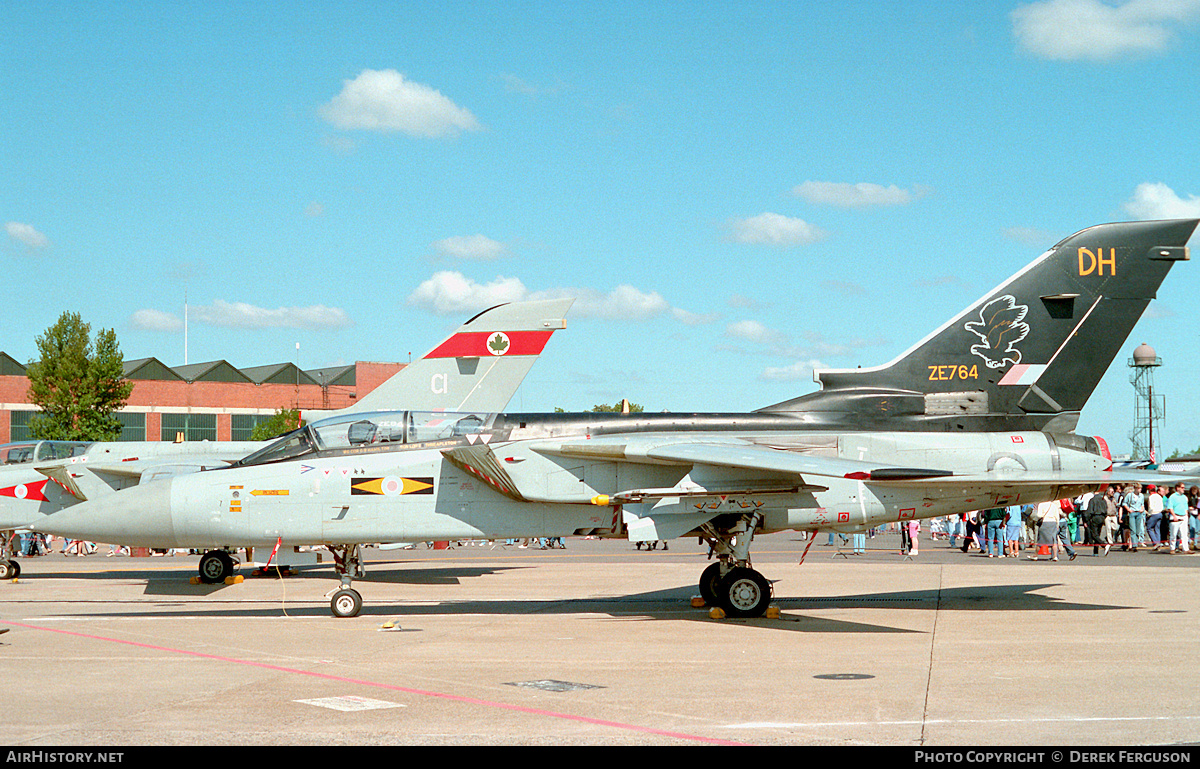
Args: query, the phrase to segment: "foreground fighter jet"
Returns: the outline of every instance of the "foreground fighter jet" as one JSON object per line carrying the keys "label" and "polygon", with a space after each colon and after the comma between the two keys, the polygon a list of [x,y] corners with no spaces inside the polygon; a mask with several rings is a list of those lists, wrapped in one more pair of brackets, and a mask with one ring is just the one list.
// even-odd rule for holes
{"label": "foreground fighter jet", "polygon": [[[0,445],[0,580],[20,575],[20,563],[13,558],[12,532],[58,510],[149,481],[227,466],[270,442],[103,442],[27,441]],[[555,331],[565,327],[565,315],[575,300],[569,298],[503,304],[476,314],[422,358],[408,365],[346,410],[304,412],[308,419],[399,407],[429,410],[469,409],[494,412],[505,407]]]}
{"label": "foreground fighter jet", "polygon": [[330,602],[335,616],[353,616],[361,610],[361,596],[350,585],[362,572],[358,547],[373,542],[586,534],[660,540],[690,534],[706,539],[718,559],[700,575],[700,594],[733,616],[759,616],[766,610],[773,587],[751,564],[750,547],[755,534],[789,529],[854,531],[889,522],[940,516],[988,507],[1060,499],[1118,480],[1103,441],[1071,433],[1085,402],[1174,263],[1188,258],[1186,243],[1199,222],[1190,220],[1100,225],[1071,236],[882,368],[817,373],[820,391],[747,414],[444,414],[416,411],[348,415],[310,424],[231,466],[145,485],[55,514],[36,527],[41,531],[129,544],[213,548],[207,558],[229,544],[324,543],[333,550],[342,585]]}

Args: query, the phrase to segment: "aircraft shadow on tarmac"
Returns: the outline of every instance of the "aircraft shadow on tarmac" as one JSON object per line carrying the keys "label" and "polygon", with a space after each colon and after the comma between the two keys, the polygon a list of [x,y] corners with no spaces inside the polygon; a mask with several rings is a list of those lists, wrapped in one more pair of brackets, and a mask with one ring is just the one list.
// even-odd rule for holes
{"label": "aircraft shadow on tarmac", "polygon": [[[506,571],[530,567],[456,567],[448,568],[390,569],[373,569],[365,579],[356,580],[362,583],[429,585],[458,585],[464,579],[486,576]],[[158,573],[147,580],[145,595],[208,595],[233,586],[224,584],[206,585],[193,585],[174,576]],[[261,581],[294,580],[318,580],[329,583],[332,588],[338,584],[330,569],[299,569],[283,577],[270,571],[258,576],[253,575],[250,569],[243,568],[240,572],[247,580]]]}
{"label": "aircraft shadow on tarmac", "polygon": [[[211,595],[234,586],[223,584],[193,584],[189,581],[195,574],[194,570],[163,571],[155,570],[122,569],[91,572],[38,572],[35,577],[49,579],[62,578],[104,581],[120,580],[133,581],[145,581],[144,595],[197,596]],[[430,585],[447,585],[460,584],[462,579],[485,576],[507,571],[533,567],[463,567],[400,569],[380,568],[376,566],[359,582],[368,583]],[[301,580],[319,580],[328,582],[333,586],[338,583],[331,568],[318,566],[297,569],[282,578],[290,581]],[[253,568],[243,565],[238,572],[245,580],[273,581],[281,578],[272,570],[261,576],[253,576]]]}
{"label": "aircraft shadow on tarmac", "polygon": [[[419,589],[406,596],[417,603],[389,603],[379,595],[372,598],[370,584],[427,586],[461,584],[463,580],[531,567],[480,567],[452,566],[415,569],[375,568],[361,581],[367,600],[361,616],[397,619],[454,615],[565,615],[604,614],[623,621],[711,621],[707,609],[689,606],[696,589],[690,585],[622,596],[539,600],[476,600],[424,602]],[[870,593],[844,596],[777,596],[773,602],[783,612],[779,619],[722,620],[726,623],[797,632],[820,633],[911,633],[924,631],[848,619],[816,616],[809,613],[830,609],[889,609],[959,611],[1111,611],[1133,607],[1068,601],[1040,593],[1057,583],[1036,583]],[[233,589],[227,595],[232,600],[192,605],[173,603],[156,611],[138,612],[138,616],[180,617],[201,615],[207,617],[329,617],[329,607],[322,601],[281,599],[280,606],[272,606],[269,598],[250,605]],[[180,572],[145,572],[147,596],[207,597],[233,586],[189,584]],[[285,581],[318,579],[329,583],[331,591],[337,584],[328,569],[314,569],[285,577]],[[108,577],[135,578],[139,572],[107,572]],[[94,614],[90,616],[125,616],[116,612]]]}

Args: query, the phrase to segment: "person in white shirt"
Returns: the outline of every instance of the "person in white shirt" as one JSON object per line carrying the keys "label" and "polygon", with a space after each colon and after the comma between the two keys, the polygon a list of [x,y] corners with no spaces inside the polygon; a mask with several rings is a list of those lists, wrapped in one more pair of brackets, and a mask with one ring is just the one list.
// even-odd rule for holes
{"label": "person in white shirt", "polygon": [[1147,486],[1146,508],[1147,512],[1147,528],[1150,540],[1157,547],[1162,545],[1162,539],[1161,525],[1163,517],[1163,499],[1156,486],[1151,484]]}
{"label": "person in white shirt", "polygon": [[[1051,556],[1050,560],[1055,561],[1059,560],[1059,544],[1058,529],[1061,509],[1057,501],[1038,503],[1035,517],[1041,518],[1038,530],[1037,541],[1037,546],[1050,546]],[[1038,555],[1031,555],[1029,560],[1039,560]]]}

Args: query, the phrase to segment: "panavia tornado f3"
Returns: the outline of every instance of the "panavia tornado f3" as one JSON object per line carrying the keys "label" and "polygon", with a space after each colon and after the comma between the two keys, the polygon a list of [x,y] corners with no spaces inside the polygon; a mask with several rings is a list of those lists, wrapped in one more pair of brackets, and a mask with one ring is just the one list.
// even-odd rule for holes
{"label": "panavia tornado f3", "polygon": [[[48,515],[87,500],[93,501],[138,484],[228,465],[270,444],[262,441],[172,442],[87,442],[33,440],[0,445],[0,580],[20,575],[20,563],[13,558],[15,529],[25,528]],[[409,364],[347,409],[336,411],[305,411],[306,419],[401,407],[410,409],[499,411],[505,407],[556,330],[565,328],[565,315],[575,300],[566,298],[502,304],[474,315],[428,353]]]}
{"label": "panavia tornado f3", "polygon": [[817,372],[820,391],[749,413],[696,414],[360,413],[313,423],[228,467],[151,483],[54,514],[36,528],[68,536],[145,545],[210,548],[213,560],[227,544],[323,543],[333,550],[342,585],[330,599],[335,616],[354,616],[363,603],[351,580],[362,575],[359,547],[367,543],[473,538],[590,535],[660,539],[697,535],[708,542],[716,559],[699,577],[700,593],[731,616],[756,617],[765,612],[774,588],[750,563],[754,535],[783,529],[857,531],[876,525],[1012,504],[1056,500],[1122,480],[1102,440],[1073,433],[1080,410],[1173,265],[1188,258],[1186,244],[1198,220],[1106,224],[1086,229],[1064,240],[892,362],[879,368]]}

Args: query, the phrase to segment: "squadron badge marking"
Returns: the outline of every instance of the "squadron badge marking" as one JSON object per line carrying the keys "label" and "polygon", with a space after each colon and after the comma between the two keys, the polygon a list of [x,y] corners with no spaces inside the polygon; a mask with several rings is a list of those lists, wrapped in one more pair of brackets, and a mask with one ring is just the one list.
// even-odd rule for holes
{"label": "squadron badge marking", "polygon": [[488,338],[487,347],[488,352],[495,356],[503,356],[510,348],[511,344],[508,335],[501,331],[497,331]]}
{"label": "squadron badge marking", "polygon": [[979,320],[965,323],[966,330],[980,338],[981,343],[971,346],[970,352],[984,360],[985,364],[992,369],[1002,368],[1007,364],[1016,364],[1021,362],[1021,352],[1015,346],[1028,336],[1031,327],[1022,321],[1028,312],[1028,307],[1018,303],[1012,295],[1004,295],[989,302],[979,311]]}

